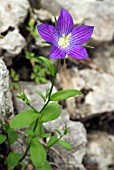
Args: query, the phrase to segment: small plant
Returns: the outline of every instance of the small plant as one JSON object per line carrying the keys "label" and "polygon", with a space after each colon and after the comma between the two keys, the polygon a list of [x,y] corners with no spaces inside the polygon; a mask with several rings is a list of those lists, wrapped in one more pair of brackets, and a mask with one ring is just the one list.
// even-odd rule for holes
{"label": "small plant", "polygon": [[25,58],[30,60],[32,67],[32,72],[30,76],[30,79],[35,81],[36,83],[37,84],[42,83],[46,83],[47,81],[46,76],[50,74],[50,73],[45,63],[38,57],[36,57],[34,53],[27,51],[25,51]]}
{"label": "small plant", "polygon": [[[79,90],[73,89],[60,90],[52,95],[52,91],[54,86],[57,73],[59,66],[60,59],[65,58],[66,54],[67,54],[74,58],[81,59],[86,59],[88,56],[86,49],[80,45],[85,42],[91,37],[93,30],[93,26],[84,26],[84,25],[73,28],[73,21],[71,16],[66,10],[62,9],[60,15],[58,19],[56,28],[52,26],[46,24],[42,24],[38,26],[38,30],[40,34],[48,43],[52,44],[52,48],[50,53],[50,57],[57,60],[55,68],[50,61],[50,60],[44,57],[40,56],[41,57],[36,57],[34,53],[26,52],[26,57],[30,60],[34,70],[32,76],[33,78],[40,76],[37,72],[44,68],[34,68],[36,64],[39,64],[39,59],[46,64],[49,70],[52,77],[52,82],[49,90],[43,96],[42,92],[38,91],[38,95],[44,100],[44,105],[40,111],[37,110],[32,106],[30,101],[25,93],[21,92],[17,97],[27,104],[31,108],[27,110],[24,110],[20,113],[14,117],[10,123],[10,126],[4,124],[2,125],[4,130],[4,135],[0,135],[0,144],[7,140],[9,144],[14,143],[17,139],[17,133],[14,129],[24,128],[23,131],[26,136],[26,142],[27,146],[25,152],[21,154],[15,153],[11,150],[6,160],[9,169],[14,169],[18,164],[22,165],[27,155],[32,162],[36,170],[51,170],[51,166],[48,160],[47,155],[47,149],[57,144],[62,146],[67,149],[72,149],[72,146],[66,141],[62,140],[63,136],[67,135],[70,129],[65,125],[62,132],[57,129],[54,131],[59,135],[53,135],[50,133],[46,133],[44,129],[44,123],[57,119],[61,113],[60,104],[58,104],[58,101],[65,100],[71,97],[82,94]],[[48,142],[44,143],[42,139],[46,139],[49,138]],[[44,75],[44,70],[42,74],[40,71],[40,74]],[[40,79],[36,81],[39,82]]]}
{"label": "small plant", "polygon": [[34,38],[38,37],[38,33],[35,27],[35,20],[32,18],[30,18],[28,25],[26,28]]}
{"label": "small plant", "polygon": [[10,73],[11,82],[10,83],[10,90],[14,90],[13,89],[19,90],[19,83],[18,85],[19,80],[19,76],[13,68],[11,68]]}

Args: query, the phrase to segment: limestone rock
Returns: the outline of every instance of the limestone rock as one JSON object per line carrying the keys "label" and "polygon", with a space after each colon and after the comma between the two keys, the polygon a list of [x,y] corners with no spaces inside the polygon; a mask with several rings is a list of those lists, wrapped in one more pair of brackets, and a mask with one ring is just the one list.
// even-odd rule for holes
{"label": "limestone rock", "polygon": [[1,0],[0,3],[0,33],[7,31],[9,27],[14,27],[14,28],[18,26],[19,24],[23,22],[27,15],[29,7],[29,4],[27,0],[12,0],[14,1],[8,0]]}
{"label": "limestone rock", "polygon": [[51,159],[59,165],[61,169],[66,170],[67,168],[70,170],[74,169],[85,170],[85,169],[82,163],[83,158],[86,152],[86,143],[87,145],[86,131],[82,123],[78,122],[74,122],[69,120],[69,116],[67,112],[68,111],[63,110],[61,116],[57,119],[53,121],[45,123],[44,126],[48,132],[49,131],[54,132],[54,129],[58,129],[58,130],[62,131],[63,127],[66,125],[70,128],[70,132],[65,136],[61,139],[65,140],[71,144],[72,144],[73,148],[73,150],[67,150],[62,147],[58,145],[55,145],[54,148],[57,149],[62,156],[66,161],[66,165],[65,167],[65,163],[57,154],[50,150],[50,152],[49,154],[51,158],[49,159]]}
{"label": "limestone rock", "polygon": [[1,58],[0,61],[0,121],[4,121],[5,119],[10,118],[8,117],[12,114],[10,113],[13,113],[13,106],[11,96],[11,94],[9,90],[9,73],[5,65],[5,64]]}
{"label": "limestone rock", "polygon": [[4,49],[5,50],[12,55],[15,55],[20,53],[22,49],[23,47],[24,49],[25,44],[25,40],[16,28],[15,30],[8,33],[5,37],[0,39],[0,48]]}
{"label": "limestone rock", "polygon": [[114,75],[114,47],[113,43],[111,44],[106,43],[104,44],[103,45],[96,48],[94,54],[93,52],[94,62],[96,64],[98,68],[103,70],[103,71]]}
{"label": "limestone rock", "polygon": [[87,169],[90,170],[94,170],[92,169],[99,170],[113,170],[114,168],[114,146],[113,148],[114,144],[114,136],[110,135],[106,133],[96,132],[93,133],[88,135],[88,139],[87,152],[84,158],[84,163]]}
{"label": "limestone rock", "polygon": [[91,70],[88,69],[80,71],[80,75],[85,81],[85,89],[90,89],[89,93],[86,96],[85,101],[85,105],[88,105],[90,108],[90,112],[94,114],[101,113],[108,111],[114,111],[113,97],[114,93],[114,76],[110,75],[111,74],[97,72],[96,70]]}
{"label": "limestone rock", "polygon": [[7,65],[10,65],[11,63],[12,58],[16,55],[20,53],[23,48],[25,47],[26,43],[24,37],[20,34],[18,29],[14,29],[13,31],[8,32],[8,34],[2,38],[0,40],[0,48],[1,50],[5,50],[5,52],[3,52],[3,55],[5,59]]}
{"label": "limestone rock", "polygon": [[42,9],[36,10],[35,8],[34,12],[34,16],[37,20],[37,17],[40,21],[45,22],[51,20],[53,16],[52,13],[49,12],[49,11]]}
{"label": "limestone rock", "polygon": [[93,34],[92,38],[100,42],[105,41],[109,41],[113,39],[114,29],[114,1],[110,0],[105,0],[101,1],[95,0],[80,0],[82,1],[74,0],[70,0],[63,1],[65,0],[53,0],[53,2],[50,0],[39,0],[42,2],[40,2],[42,7],[48,10],[54,14],[60,15],[59,14],[59,13],[62,7],[69,11],[73,17],[75,23],[79,23],[83,21],[85,21],[85,24],[87,24],[95,26],[94,34]]}
{"label": "limestone rock", "polygon": [[82,95],[79,95],[74,98],[70,98],[70,99],[66,101],[67,107],[67,108],[72,119],[76,119],[81,117],[84,118],[89,118],[87,117],[96,115],[101,114],[105,112],[110,112],[114,111],[113,97],[114,95],[114,76],[110,74],[92,69],[83,69],[79,71],[79,70],[74,68],[74,69],[71,70],[66,72],[61,72],[60,76],[59,74],[60,80],[58,78],[58,84],[61,84],[62,89],[67,89],[72,87],[73,89],[77,89],[82,91]]}

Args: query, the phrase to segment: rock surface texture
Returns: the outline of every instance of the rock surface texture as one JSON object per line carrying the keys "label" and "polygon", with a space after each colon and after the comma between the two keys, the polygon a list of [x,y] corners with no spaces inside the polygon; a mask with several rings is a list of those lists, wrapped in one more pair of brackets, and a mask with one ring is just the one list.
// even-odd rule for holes
{"label": "rock surface texture", "polygon": [[[71,118],[75,119],[79,117],[84,117],[88,118],[97,114],[101,114],[101,113],[114,111],[113,94],[114,96],[114,76],[110,74],[92,69],[85,69],[79,70],[75,69],[70,72],[67,70],[66,76],[64,78],[64,71],[63,73],[61,72],[59,85],[61,81],[61,84],[62,88],[66,89],[67,88],[71,88],[77,89],[82,91],[82,95],[79,96],[75,98],[72,98],[66,101],[67,103],[68,111],[70,112],[71,116]],[[110,86],[111,83],[111,88],[109,88]]]}
{"label": "rock surface texture", "polygon": [[5,65],[5,64],[1,58],[0,60],[0,120],[3,121],[7,119],[11,114],[12,112],[13,114],[13,108],[11,96],[9,89],[9,73]]}
{"label": "rock surface texture", "polygon": [[24,22],[25,19],[27,15],[29,7],[29,4],[27,0],[12,0],[14,1],[8,0],[0,0],[0,33],[2,33],[8,30],[10,26],[11,27],[14,27],[12,28],[18,27],[20,23]]}
{"label": "rock surface texture", "polygon": [[14,57],[21,52],[21,50],[25,47],[26,43],[26,42],[23,36],[20,34],[18,29],[16,29],[12,31],[9,31],[7,35],[0,39],[0,47],[2,55],[3,55],[7,65],[11,65],[12,61],[13,56]]}
{"label": "rock surface texture", "polygon": [[86,168],[89,170],[113,170],[114,168],[114,137],[113,135],[110,135],[106,133],[96,132],[98,133],[93,132],[95,133],[89,135],[88,138],[88,143],[86,156],[84,158],[84,164],[86,164]]}

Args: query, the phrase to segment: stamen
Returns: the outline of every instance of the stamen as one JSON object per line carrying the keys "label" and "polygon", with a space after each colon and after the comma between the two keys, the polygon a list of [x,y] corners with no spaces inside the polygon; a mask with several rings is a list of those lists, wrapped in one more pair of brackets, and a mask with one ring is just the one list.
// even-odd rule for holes
{"label": "stamen", "polygon": [[70,36],[71,38],[71,33],[69,34],[65,37],[65,34],[63,34],[62,38],[59,38],[58,45],[59,45],[64,48],[70,45],[69,40]]}

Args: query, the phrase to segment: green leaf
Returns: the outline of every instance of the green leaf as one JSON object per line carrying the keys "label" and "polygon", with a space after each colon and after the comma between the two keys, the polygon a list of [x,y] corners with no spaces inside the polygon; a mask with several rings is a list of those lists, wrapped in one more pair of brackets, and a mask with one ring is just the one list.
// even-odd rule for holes
{"label": "green leaf", "polygon": [[60,115],[61,110],[60,109],[60,105],[56,103],[49,103],[41,113],[41,119],[40,117],[39,122],[43,122],[41,123],[46,122],[57,119]]}
{"label": "green leaf", "polygon": [[12,144],[17,140],[18,136],[17,132],[13,131],[15,130],[10,129],[8,132],[8,138],[9,144]]}
{"label": "green leaf", "polygon": [[46,99],[44,95],[39,91],[37,91],[38,95],[44,100],[44,103]]}
{"label": "green leaf", "polygon": [[46,58],[42,56],[40,56],[39,59],[40,59],[46,63],[50,71],[52,76],[54,76],[55,71],[53,66],[51,62],[49,62],[51,61]]}
{"label": "green leaf", "polygon": [[20,113],[12,120],[10,124],[11,128],[22,128],[30,124],[36,120],[39,116],[39,114],[34,111],[36,110],[31,110],[33,109],[29,110],[25,110]]}
{"label": "green leaf", "polygon": [[21,92],[20,95],[16,95],[17,98],[21,99],[26,102],[26,104],[30,106],[30,102],[25,93],[26,92]]}
{"label": "green leaf", "polygon": [[39,167],[35,169],[37,170],[51,170],[51,167],[48,161],[46,161],[44,166],[43,167]]}
{"label": "green leaf", "polygon": [[6,136],[1,134],[0,135],[0,144],[1,144],[6,140]]}
{"label": "green leaf", "polygon": [[73,148],[72,145],[65,141],[61,140],[60,139],[57,143],[61,145],[63,147],[69,150],[71,150]]}
{"label": "green leaf", "polygon": [[67,99],[76,95],[78,95],[82,93],[78,90],[72,89],[68,89],[66,90],[61,90],[51,95],[50,100],[53,101],[58,101]]}
{"label": "green leaf", "polygon": [[56,136],[52,136],[49,140],[47,144],[47,148],[51,147],[52,146],[58,142],[58,138]]}
{"label": "green leaf", "polygon": [[35,167],[43,167],[45,165],[46,159],[46,152],[43,146],[37,139],[33,139],[30,147],[30,151],[31,159]]}
{"label": "green leaf", "polygon": [[47,138],[51,136],[51,134],[49,133],[43,133],[42,135],[41,133],[41,138]]}
{"label": "green leaf", "polygon": [[35,135],[37,136],[41,136],[44,132],[44,128],[42,124],[43,123],[38,123],[35,130]]}
{"label": "green leaf", "polygon": [[7,162],[10,167],[10,168],[14,168],[18,163],[22,155],[18,153],[11,152],[8,156],[7,158]]}
{"label": "green leaf", "polygon": [[26,129],[24,133],[28,135],[29,136],[35,137],[33,136],[35,136],[35,132],[32,131],[34,130],[27,129],[27,131]]}
{"label": "green leaf", "polygon": [[55,133],[56,131],[61,137],[61,132],[57,129],[55,129]]}

